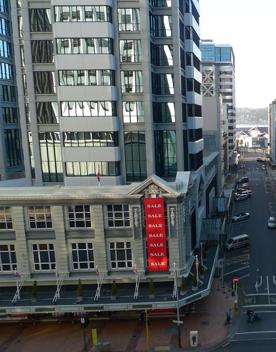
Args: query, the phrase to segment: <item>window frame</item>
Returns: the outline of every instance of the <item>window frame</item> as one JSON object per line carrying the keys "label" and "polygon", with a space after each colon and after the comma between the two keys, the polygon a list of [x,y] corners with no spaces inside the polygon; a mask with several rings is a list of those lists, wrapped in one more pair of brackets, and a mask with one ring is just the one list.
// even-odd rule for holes
{"label": "window frame", "polygon": [[[6,243],[4,242],[0,244],[0,274],[10,274],[15,272],[17,268],[16,248],[14,243]],[[8,262],[7,262],[3,264],[3,256],[6,256],[6,258],[8,258]],[[10,270],[3,270],[3,266],[9,266],[10,268]],[[7,250],[5,250],[1,247],[7,247]],[[5,254],[3,255],[3,253],[6,253],[6,255]],[[15,261],[13,260],[14,258],[15,260]]]}
{"label": "window frame", "polygon": [[[112,271],[124,271],[133,270],[134,265],[133,260],[132,245],[131,241],[109,241],[108,244],[108,249],[109,269]],[[124,252],[124,259],[118,259],[118,252],[120,251]],[[120,267],[118,264],[119,262],[125,264],[125,266]],[[123,244],[123,247],[118,247],[118,244]],[[131,259],[128,259],[128,253],[130,253],[130,255]],[[114,259],[112,259],[113,255],[112,256],[112,251],[114,254]],[[131,264],[132,265],[128,266],[130,262]],[[114,262],[115,266],[112,266]]]}
{"label": "window frame", "polygon": [[[66,223],[68,230],[73,231],[78,230],[85,230],[92,229],[92,211],[90,204],[73,204],[71,205],[67,205],[66,208]],[[77,211],[76,213],[76,207],[82,207],[82,211]],[[79,222],[83,222],[84,226],[77,226],[77,223],[81,223]],[[71,226],[71,223],[74,223],[74,226]],[[88,210],[84,208],[88,206]],[[71,212],[69,209],[71,206]],[[82,215],[82,217],[78,216]],[[72,216],[71,218],[69,217]]]}
{"label": "window frame", "polygon": [[[52,230],[53,228],[51,209],[51,207],[49,206],[28,206],[26,209],[27,229],[30,231],[43,231]],[[44,222],[45,227],[38,227],[37,224],[43,224]],[[30,214],[34,214],[33,215],[33,219],[35,220],[31,220]],[[39,216],[43,216],[43,220],[39,220]],[[31,227],[33,226],[30,224],[35,224],[35,227]],[[42,210],[40,211],[42,212],[37,212],[38,209]],[[44,210],[44,212],[41,211]],[[32,209],[32,213],[31,212]]]}
{"label": "window frame", "polygon": [[[0,207],[0,213],[2,210],[4,211],[3,214],[1,214],[0,215],[0,224],[4,224],[5,224],[5,228],[1,228],[1,225],[0,226],[0,231],[11,231],[15,230],[13,228],[12,209],[11,207]],[[1,219],[2,215],[3,215],[3,221],[1,221]],[[11,228],[10,225],[7,224],[11,224]],[[7,211],[8,209],[8,213]],[[9,213],[11,214],[8,214]]]}
{"label": "window frame", "polygon": [[[71,270],[74,272],[92,272],[96,270],[95,256],[93,242],[89,241],[85,241],[73,240],[69,243],[70,262]],[[80,260],[80,255],[79,251],[85,251],[86,253],[86,257],[88,260],[84,261]],[[81,263],[87,263],[87,268],[81,268]],[[89,260],[89,252],[90,250],[92,254],[92,260]],[[77,260],[77,261],[74,260],[74,256],[73,252],[76,252]],[[79,248],[79,245],[85,245],[85,248]],[[74,264],[77,264],[77,268],[74,267]],[[75,248],[72,247],[75,245]]]}
{"label": "window frame", "polygon": [[[107,204],[105,207],[105,213],[106,227],[111,229],[114,228],[130,228],[131,226],[131,222],[130,209],[129,204],[125,203],[110,203],[112,204]],[[114,208],[120,206],[122,210],[114,210]],[[116,222],[120,222],[119,221],[123,223],[122,225],[117,225],[116,227]],[[122,213],[121,217],[116,216],[116,214],[119,214]],[[112,212],[112,218],[110,215]],[[111,222],[113,222],[113,225],[111,225]],[[125,209],[123,208],[126,207]]]}
{"label": "window frame", "polygon": [[[57,264],[55,252],[55,247],[54,243],[48,242],[43,242],[45,241],[37,243],[34,242],[30,243],[31,250],[32,256],[32,263],[33,271],[36,272],[55,272],[56,270],[56,262]],[[48,259],[48,261],[43,261],[42,255],[47,255]],[[49,265],[49,268],[45,269],[42,268],[43,265]],[[37,255],[38,262],[36,262],[36,258],[35,253],[36,251]],[[40,248],[42,246],[46,246],[46,249]],[[54,259],[54,261],[53,262],[51,257],[52,255]],[[41,253],[42,251],[47,253]],[[36,266],[37,264],[38,268],[37,270]],[[35,245],[37,249],[34,248]]]}

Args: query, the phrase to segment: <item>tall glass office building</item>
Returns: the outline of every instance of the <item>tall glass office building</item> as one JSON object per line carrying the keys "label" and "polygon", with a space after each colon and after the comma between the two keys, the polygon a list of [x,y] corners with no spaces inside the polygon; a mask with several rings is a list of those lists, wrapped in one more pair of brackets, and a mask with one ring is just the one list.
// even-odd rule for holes
{"label": "tall glass office building", "polygon": [[202,56],[202,71],[204,84],[203,87],[203,96],[213,96],[219,93],[222,97],[222,101],[225,107],[225,110],[227,114],[228,128],[228,138],[229,160],[230,166],[233,161],[233,154],[235,147],[236,123],[236,114],[235,91],[235,58],[232,46],[225,44],[217,45],[211,40],[202,40],[200,45]]}
{"label": "tall glass office building", "polygon": [[23,168],[21,148],[21,140],[19,124],[19,117],[17,103],[17,95],[13,57],[12,34],[10,19],[10,15],[9,0],[0,0],[0,127],[0,180],[22,177],[23,172]]}
{"label": "tall glass office building", "polygon": [[154,174],[168,180],[174,180],[177,171],[199,171],[203,162],[203,150],[201,104],[201,85],[199,35],[199,0],[163,1],[155,0],[125,1],[100,0],[96,2],[55,0],[32,0],[12,2],[13,31],[17,46],[15,51],[16,59],[18,86],[22,93],[20,97],[20,110],[22,117],[26,173],[35,185],[48,183],[63,182],[67,185],[90,185],[97,182],[95,175],[100,172],[102,184],[108,185],[121,184],[144,180],[148,176]]}

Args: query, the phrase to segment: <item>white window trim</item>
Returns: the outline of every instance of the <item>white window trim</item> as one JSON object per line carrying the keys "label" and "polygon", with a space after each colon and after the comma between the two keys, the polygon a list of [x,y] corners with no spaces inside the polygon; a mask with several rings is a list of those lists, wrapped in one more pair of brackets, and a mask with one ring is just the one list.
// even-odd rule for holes
{"label": "white window trim", "polygon": [[[12,270],[7,270],[7,271],[2,270],[3,263],[0,263],[0,275],[4,275],[6,274],[10,275],[10,274],[15,272],[17,265],[17,261],[16,259],[16,263],[12,264],[13,263],[6,264],[11,266],[15,265],[14,270],[12,267]],[[1,241],[1,245],[7,245],[9,247],[9,251],[8,251],[10,254],[10,246],[13,245],[14,247],[14,251],[16,256],[16,246],[14,242],[7,242],[3,241],[2,243]]]}
{"label": "white window trim", "polygon": [[[114,271],[129,271],[133,270],[134,266],[133,253],[133,242],[129,240],[111,240],[107,242],[108,260],[108,264],[109,270],[113,272]],[[130,243],[130,247],[132,259],[131,258],[132,266],[130,267],[118,268],[112,268],[111,259],[111,255],[110,250],[111,252],[110,245],[112,243],[119,243],[117,242],[122,242],[126,244],[128,242]],[[123,249],[126,250],[126,248]],[[117,260],[116,261],[117,263]]]}
{"label": "white window trim", "polygon": [[[12,207],[0,207],[1,210],[4,209],[4,215],[3,213],[5,220],[4,224],[5,222],[6,226],[8,222],[9,223],[11,222],[12,226],[12,228],[0,229],[0,232],[13,231],[14,231],[13,224],[12,209]],[[6,209],[10,209],[11,213],[11,221],[8,221],[7,220],[6,213]]]}
{"label": "white window trim", "polygon": [[[93,229],[92,214],[92,209],[90,204],[76,204],[72,205],[67,205],[64,207],[65,213],[65,218],[66,230],[71,231],[87,231]],[[79,206],[77,205],[85,206],[89,206],[90,216],[90,223],[90,227],[70,227],[69,210],[69,206],[76,207],[74,206]],[[75,215],[76,213],[74,210],[74,222],[76,219]],[[89,221],[89,220],[81,220],[84,221]],[[84,212],[83,213],[84,215]]]}
{"label": "white window trim", "polygon": [[[77,240],[79,239],[73,240],[72,238],[68,244],[68,250],[70,261],[70,271],[75,273],[82,272],[95,272],[96,270],[95,253],[95,249],[94,244],[90,239],[84,240]],[[84,242],[87,246],[88,243],[92,243],[92,249],[94,260],[94,268],[83,269],[83,268],[78,269],[74,269],[73,254],[72,244],[75,244],[73,243],[79,244],[83,244]]]}
{"label": "white window trim", "polygon": [[[30,258],[31,262],[32,272],[35,273],[52,273],[56,272],[57,261],[57,257],[55,245],[55,241],[54,240],[50,241],[34,241],[30,242],[29,246],[29,250],[31,254]],[[45,245],[45,243],[48,247],[50,243],[51,244],[54,246],[55,260],[54,265],[55,263],[55,268],[51,269],[51,268],[46,270],[40,269],[35,269],[35,265],[33,249],[33,245],[37,245],[37,246],[41,245]],[[37,263],[39,264],[41,268],[41,262]],[[49,253],[49,248],[48,251]],[[51,263],[50,261],[49,263]]]}
{"label": "white window trim", "polygon": [[[107,204],[103,207],[105,207],[105,227],[109,229],[123,229],[127,228],[128,229],[132,227],[132,223],[131,219],[132,217],[131,206],[127,203],[109,203],[111,204]],[[129,220],[129,224],[127,227],[126,225],[122,226],[109,226],[108,208],[108,205],[112,205],[112,206],[117,205],[121,205],[121,206],[126,205],[128,206],[129,218],[126,220]],[[115,217],[113,215],[113,221],[115,221]],[[114,210],[113,213],[114,215]],[[119,220],[118,218],[117,220]]]}
{"label": "white window trim", "polygon": [[[51,206],[29,206],[27,207],[26,207],[25,211],[26,227],[28,231],[52,231],[53,229],[52,215]],[[52,226],[50,227],[39,228],[35,227],[31,227],[31,224],[29,214],[29,208],[48,208],[50,209],[51,221]],[[46,214],[44,211],[44,219],[46,223]],[[35,222],[36,224],[36,221]]]}

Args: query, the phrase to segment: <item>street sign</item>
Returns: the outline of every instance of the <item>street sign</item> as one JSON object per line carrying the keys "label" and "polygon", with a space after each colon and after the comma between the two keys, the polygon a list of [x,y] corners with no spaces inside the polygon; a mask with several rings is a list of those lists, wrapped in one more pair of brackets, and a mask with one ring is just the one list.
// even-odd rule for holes
{"label": "street sign", "polygon": [[183,321],[177,320],[173,320],[173,323],[178,324],[183,324]]}

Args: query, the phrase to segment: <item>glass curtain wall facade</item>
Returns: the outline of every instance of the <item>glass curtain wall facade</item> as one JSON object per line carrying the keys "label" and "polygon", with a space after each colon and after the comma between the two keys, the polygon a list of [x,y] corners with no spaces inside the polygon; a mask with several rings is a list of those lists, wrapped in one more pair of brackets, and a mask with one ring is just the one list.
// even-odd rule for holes
{"label": "glass curtain wall facade", "polygon": [[203,89],[203,96],[213,96],[219,93],[222,97],[222,101],[227,115],[228,133],[227,131],[228,147],[228,157],[230,166],[234,161],[233,154],[236,142],[236,113],[235,90],[235,58],[233,48],[227,44],[218,45],[210,40],[202,40],[200,45],[202,54],[202,58],[203,76],[207,84]]}
{"label": "glass curtain wall facade", "polygon": [[[21,2],[13,5],[13,27],[20,40],[20,50],[17,54],[17,60],[21,68],[19,80],[24,94],[24,102],[20,104],[29,144],[24,149],[28,156],[29,177],[38,185],[50,182],[63,182],[67,185],[88,184],[97,184],[96,174],[100,174],[102,183],[108,185],[142,181],[152,174],[168,179],[174,179],[177,171],[198,170],[202,164],[202,134],[189,132],[201,128],[200,61],[199,38],[199,4],[197,0],[163,1],[134,1],[116,0],[111,7],[109,2],[99,0],[98,4],[88,5],[81,1],[75,6],[68,1],[55,2],[34,0],[30,8],[21,6]],[[25,66],[26,58],[34,65]],[[27,97],[35,97],[32,101]]]}
{"label": "glass curtain wall facade", "polygon": [[15,80],[15,73],[13,57],[13,51],[12,30],[10,18],[10,9],[8,0],[0,0],[0,127],[0,142],[1,146],[0,151],[0,180],[23,177],[23,168],[21,144],[20,124],[19,113],[17,103],[17,94]]}

